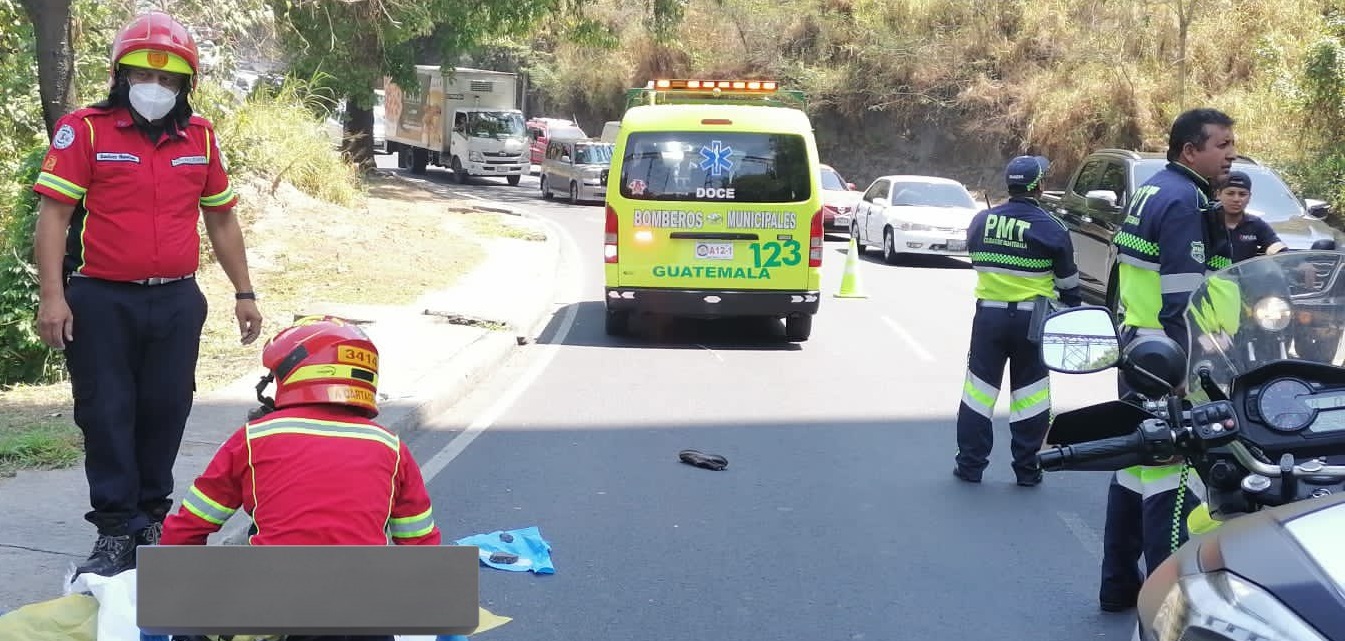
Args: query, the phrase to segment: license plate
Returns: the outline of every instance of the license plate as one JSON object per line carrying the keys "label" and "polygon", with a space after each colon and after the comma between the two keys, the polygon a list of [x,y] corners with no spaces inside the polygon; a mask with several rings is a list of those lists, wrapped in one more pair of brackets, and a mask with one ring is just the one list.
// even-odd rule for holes
{"label": "license plate", "polygon": [[719,260],[732,260],[734,245],[731,243],[697,243],[695,247],[695,254],[698,259]]}
{"label": "license plate", "polygon": [[947,247],[949,251],[964,251],[966,248],[966,243],[965,239],[949,239],[947,242]]}

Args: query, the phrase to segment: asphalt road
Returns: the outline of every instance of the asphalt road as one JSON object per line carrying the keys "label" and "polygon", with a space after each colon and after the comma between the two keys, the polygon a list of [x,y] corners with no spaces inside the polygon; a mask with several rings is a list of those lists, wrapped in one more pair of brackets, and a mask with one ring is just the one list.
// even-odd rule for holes
{"label": "asphalt road", "polygon": [[[548,577],[481,569],[482,604],[514,621],[481,637],[497,641],[598,639],[733,640],[1129,639],[1134,619],[1097,611],[1098,568],[1107,474],[1058,472],[1038,488],[1017,488],[1008,464],[1007,390],[1001,394],[995,453],[982,485],[967,485],[951,477],[955,423],[971,320],[974,274],[963,260],[936,259],[898,268],[864,258],[860,270],[867,299],[834,299],[846,258],[844,238],[828,241],[824,262],[824,299],[809,342],[788,344],[779,325],[720,321],[637,323],[635,337],[616,340],[602,332],[601,204],[573,206],[542,201],[533,176],[515,188],[489,178],[459,187],[448,171],[432,168],[426,179],[446,193],[506,202],[540,214],[565,233],[564,301],[538,343],[528,347],[479,390],[416,438],[413,449],[429,478],[439,524],[448,538],[537,525],[550,544],[557,573]],[[1099,402],[1114,394],[1114,372],[1082,376],[1052,375],[1057,411]],[[717,473],[678,463],[677,452],[686,447],[724,455],[730,467]]]}

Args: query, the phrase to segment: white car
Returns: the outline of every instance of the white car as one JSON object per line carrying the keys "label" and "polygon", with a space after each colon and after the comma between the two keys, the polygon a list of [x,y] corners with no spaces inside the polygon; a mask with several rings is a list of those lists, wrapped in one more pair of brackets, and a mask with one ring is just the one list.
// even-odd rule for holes
{"label": "white car", "polygon": [[925,254],[967,257],[966,232],[974,215],[982,209],[959,181],[939,177],[912,175],[890,175],[877,178],[865,192],[857,204],[849,230],[861,254],[869,247],[880,247],[886,262],[896,265],[904,254]]}

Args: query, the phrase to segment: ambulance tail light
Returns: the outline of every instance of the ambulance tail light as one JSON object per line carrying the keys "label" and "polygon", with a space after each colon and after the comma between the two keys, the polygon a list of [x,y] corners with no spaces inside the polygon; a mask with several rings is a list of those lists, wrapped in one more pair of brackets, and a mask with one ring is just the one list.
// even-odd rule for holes
{"label": "ambulance tail light", "polygon": [[617,215],[610,203],[606,208],[605,237],[604,249],[605,259],[605,263],[614,264],[618,262],[618,220]]}
{"label": "ambulance tail light", "polygon": [[809,266],[814,268],[822,266],[823,251],[824,245],[823,218],[823,214],[822,210],[818,210],[813,216],[811,220],[810,241]]}

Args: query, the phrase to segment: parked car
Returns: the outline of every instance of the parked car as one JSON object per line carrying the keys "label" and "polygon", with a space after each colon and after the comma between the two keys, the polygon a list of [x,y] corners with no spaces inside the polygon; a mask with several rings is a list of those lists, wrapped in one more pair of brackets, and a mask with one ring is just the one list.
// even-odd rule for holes
{"label": "parked car", "polygon": [[967,257],[966,236],[971,220],[981,209],[963,184],[947,178],[915,175],[891,175],[877,178],[865,192],[858,203],[849,231],[861,255],[870,247],[881,247],[886,262],[896,265],[907,254],[927,254]]}
{"label": "parked car", "polygon": [[549,143],[541,166],[540,187],[543,198],[550,199],[557,193],[566,193],[572,205],[583,201],[601,201],[605,199],[607,181],[614,148],[614,144],[593,140],[552,139]]}
{"label": "parked car", "polygon": [[854,209],[863,195],[855,189],[854,183],[848,182],[833,168],[827,165],[819,165],[819,170],[823,192],[823,228],[844,231],[849,231]]}
{"label": "parked car", "polygon": [[[1168,164],[1164,154],[1117,149],[1101,149],[1089,155],[1071,177],[1064,191],[1044,191],[1042,205],[1057,216],[1069,229],[1080,274],[1082,294],[1089,301],[1116,309],[1115,275],[1116,271],[1116,251],[1111,241],[1114,234],[1120,230],[1126,208],[1136,188]],[[1323,201],[1305,201],[1296,196],[1275,171],[1252,158],[1241,155],[1233,164],[1233,169],[1245,172],[1251,177],[1253,185],[1248,212],[1263,217],[1290,249],[1308,249],[1318,239],[1335,239],[1338,245],[1345,247],[1345,237],[1322,220],[1330,210]]]}
{"label": "parked car", "polygon": [[583,139],[588,138],[587,134],[571,120],[554,118],[532,118],[526,122],[530,144],[530,150],[531,164],[536,165],[542,164],[550,139]]}

